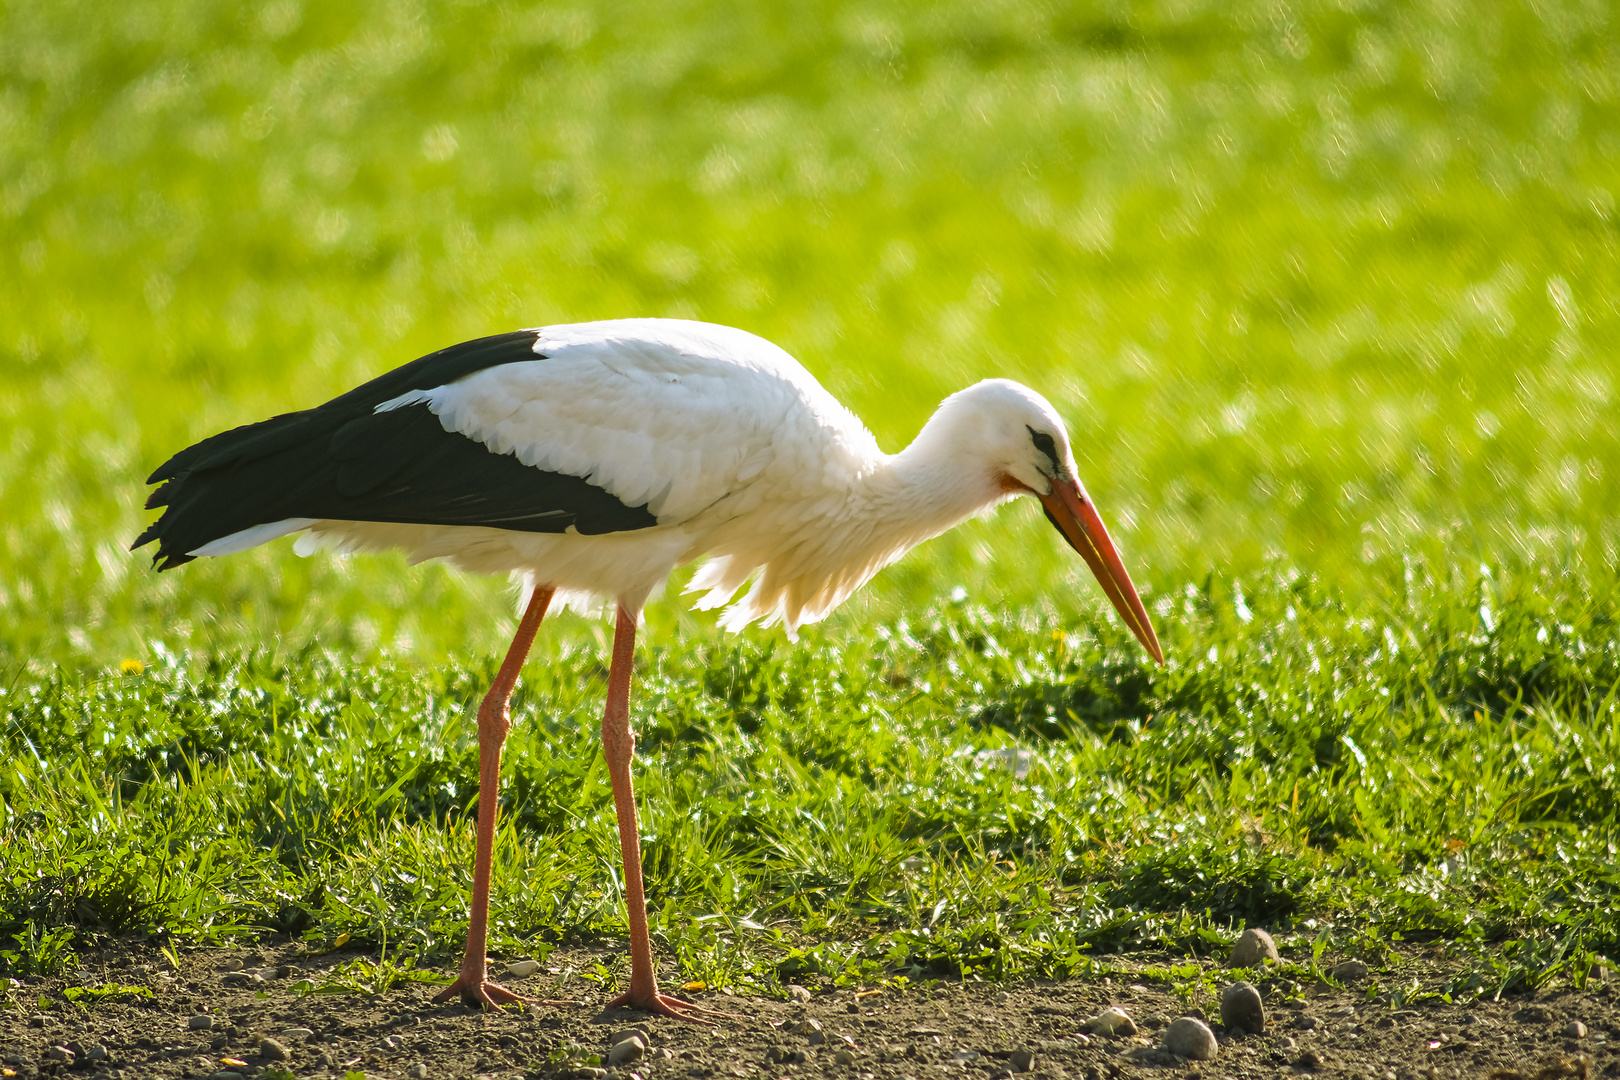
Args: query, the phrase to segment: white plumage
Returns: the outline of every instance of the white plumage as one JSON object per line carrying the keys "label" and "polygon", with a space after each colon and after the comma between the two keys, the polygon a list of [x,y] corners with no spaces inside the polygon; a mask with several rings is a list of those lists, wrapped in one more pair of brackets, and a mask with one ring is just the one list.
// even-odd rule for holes
{"label": "white plumage", "polygon": [[477,573],[516,573],[530,590],[537,582],[556,586],[558,603],[593,612],[612,600],[639,608],[673,568],[709,555],[687,590],[704,593],[695,606],[704,610],[724,605],[754,576],[754,585],[720,620],[729,629],[781,623],[792,636],[799,626],[823,619],[871,576],[911,548],[1014,494],[988,477],[947,467],[956,442],[993,417],[1038,418],[1069,454],[1062,421],[1035,392],[1000,379],[982,383],[950,399],[915,444],[896,456],[884,454],[867,428],[784,350],[754,335],[731,327],[668,319],[626,319],[540,329],[533,350],[545,359],[502,364],[438,387],[410,391],[375,406],[377,413],[424,403],[445,427],[535,468],[584,477],[630,506],[646,504],[658,527],[602,536],[521,532],[493,528],[298,518],[254,527],[196,549],[192,555],[229,554],[299,530],[298,554],[402,548],[412,563],[438,558]]}

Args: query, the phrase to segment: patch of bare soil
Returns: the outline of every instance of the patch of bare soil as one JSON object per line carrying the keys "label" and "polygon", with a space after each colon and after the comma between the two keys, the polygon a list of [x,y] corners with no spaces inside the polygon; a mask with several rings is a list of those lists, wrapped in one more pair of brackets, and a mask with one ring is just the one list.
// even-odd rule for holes
{"label": "patch of bare soil", "polygon": [[[355,954],[306,955],[300,947],[183,953],[178,972],[149,944],[115,943],[81,954],[82,969],[65,978],[25,980],[0,997],[0,1058],[7,1076],[119,1077],[343,1077],[353,1071],[372,1078],[559,1077],[581,1080],[838,1077],[850,1080],[981,1080],[1016,1075],[1034,1080],[1274,1080],[1306,1076],[1388,1080],[1447,1080],[1454,1077],[1547,1080],[1620,1076],[1620,1013],[1610,988],[1456,1006],[1433,1002],[1404,1009],[1324,986],[1294,994],[1278,986],[1264,994],[1263,1030],[1256,1035],[1222,1027],[1218,1001],[1185,1001],[1163,987],[1114,978],[1088,982],[940,985],[870,994],[811,989],[789,1002],[706,994],[704,1003],[739,1016],[712,1028],[601,1006],[610,994],[593,983],[572,978],[559,991],[579,1004],[480,1014],[457,1004],[435,1005],[432,987],[412,984],[380,995],[297,992],[296,983],[321,976]],[[1198,1062],[1162,1049],[1172,1021],[1188,1014],[1203,1019],[1216,1038],[1216,1056]],[[152,999],[71,1003],[62,996],[66,987],[109,983],[150,986]],[[1085,1023],[1112,1005],[1131,1016],[1136,1032],[1104,1035]],[[558,995],[557,977],[545,971],[505,982],[536,998]],[[614,1037],[633,1027],[644,1045],[613,1052]],[[549,957],[587,969],[601,956]],[[1420,983],[1443,977],[1444,960],[1419,973]]]}

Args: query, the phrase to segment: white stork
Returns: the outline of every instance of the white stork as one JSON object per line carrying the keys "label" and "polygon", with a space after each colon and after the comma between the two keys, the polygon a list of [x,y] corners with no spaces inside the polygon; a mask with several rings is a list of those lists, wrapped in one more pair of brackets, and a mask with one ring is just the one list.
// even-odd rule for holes
{"label": "white stork", "polygon": [[508,701],[540,621],[552,602],[616,602],[617,618],[602,735],[619,824],[630,937],[630,988],[612,1003],[691,1019],[706,1010],[658,991],[648,936],[631,765],[635,743],[628,716],[634,640],[642,605],[672,569],[707,555],[688,588],[703,593],[698,608],[723,606],[752,578],[752,585],[719,619],[729,629],[780,623],[789,631],[824,618],[863,583],[914,546],[1013,496],[1034,495],[1066,541],[1080,553],[1136,639],[1161,664],[1164,657],[1140,598],[1077,474],[1068,431],[1052,406],[1033,390],[1004,379],[985,380],[947,398],[906,450],[885,455],[863,425],[783,349],[741,330],[687,320],[631,319],[529,329],[462,343],[410,362],[318,407],[227,431],[183,450],[154,472],[148,507],[167,508],[133,545],[158,541],[158,568],[239,552],[287,534],[301,533],[296,551],[402,548],[413,562],[439,557],[470,571],[513,573],[530,592],[514,641],[478,713],[480,776],[476,854],[467,946],[456,980],[440,995],[491,1008],[524,999],[486,978],[486,928],[501,749],[510,724]]}

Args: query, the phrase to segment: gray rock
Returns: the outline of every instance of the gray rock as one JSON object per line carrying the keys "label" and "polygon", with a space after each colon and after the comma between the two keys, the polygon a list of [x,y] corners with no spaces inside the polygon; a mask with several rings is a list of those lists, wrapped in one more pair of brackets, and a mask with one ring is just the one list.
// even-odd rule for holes
{"label": "gray rock", "polygon": [[84,1056],[86,1061],[93,1062],[106,1060],[109,1056],[109,1052],[104,1045],[96,1044],[85,1049]]}
{"label": "gray rock", "polygon": [[1233,967],[1258,968],[1268,962],[1275,963],[1281,958],[1272,937],[1266,931],[1255,928],[1249,928],[1244,931],[1235,944],[1229,958],[1228,966]]}
{"label": "gray rock", "polygon": [[1317,1017],[1302,1014],[1296,1018],[1293,1025],[1296,1029],[1303,1030],[1313,1030],[1320,1026],[1321,1022]]}
{"label": "gray rock", "polygon": [[75,1058],[73,1051],[63,1046],[51,1046],[44,1052],[44,1061],[66,1063],[70,1065],[74,1062]]}
{"label": "gray rock", "polygon": [[276,1061],[286,1060],[289,1056],[289,1050],[284,1044],[277,1040],[268,1036],[261,1039],[259,1045],[259,1055],[269,1060]]}
{"label": "gray rock", "polygon": [[795,984],[790,984],[786,987],[790,1000],[801,1004],[810,1002],[812,996],[809,990],[803,986]]}
{"label": "gray rock", "polygon": [[1248,982],[1238,982],[1229,985],[1222,990],[1220,1001],[1221,1023],[1228,1028],[1257,1034],[1264,1032],[1265,1022],[1263,1003],[1258,989]]}
{"label": "gray rock", "polygon": [[523,978],[531,976],[539,972],[541,968],[540,962],[530,959],[515,961],[507,966],[506,972],[510,977]]}
{"label": "gray rock", "polygon": [[1586,1037],[1588,1033],[1587,1025],[1577,1019],[1568,1023],[1565,1027],[1563,1032],[1565,1036],[1575,1039],[1581,1039]]}
{"label": "gray rock", "polygon": [[191,1017],[188,1021],[188,1029],[193,1030],[203,1031],[210,1030],[213,1026],[213,1017],[207,1014],[199,1014]]}
{"label": "gray rock", "polygon": [[426,1065],[422,1063],[418,1063],[413,1065],[406,1070],[406,1076],[411,1080],[425,1080],[428,1075],[428,1069]]}
{"label": "gray rock", "polygon": [[1201,1061],[1214,1059],[1218,1051],[1218,1045],[1212,1030],[1201,1020],[1187,1015],[1173,1021],[1164,1034],[1162,1046],[1164,1050],[1180,1057]]}
{"label": "gray rock", "polygon": [[609,1038],[609,1045],[613,1046],[633,1038],[640,1040],[644,1049],[651,1046],[652,1042],[650,1034],[644,1027],[636,1026],[613,1032]]}
{"label": "gray rock", "polygon": [[293,1027],[284,1030],[283,1035],[289,1039],[300,1039],[307,1040],[314,1034],[313,1030],[306,1027]]}
{"label": "gray rock", "polygon": [[1369,966],[1364,962],[1358,959],[1352,959],[1341,962],[1330,969],[1328,974],[1334,979],[1342,983],[1357,982],[1366,978],[1370,971]]}
{"label": "gray rock", "polygon": [[1087,1034],[1130,1036],[1137,1034],[1137,1027],[1130,1017],[1119,1007],[1111,1007],[1081,1024],[1081,1030]]}
{"label": "gray rock", "polygon": [[622,1066],[638,1061],[645,1055],[648,1046],[639,1034],[631,1036],[613,1044],[606,1058],[606,1063],[610,1066]]}
{"label": "gray rock", "polygon": [[1027,1049],[1015,1050],[1008,1058],[1010,1070],[1015,1073],[1029,1072],[1033,1068],[1035,1056],[1033,1051]]}
{"label": "gray rock", "polygon": [[856,1059],[854,1054],[849,1048],[839,1048],[834,1054],[834,1059],[837,1064],[848,1067],[854,1065]]}
{"label": "gray rock", "polygon": [[1314,1050],[1307,1049],[1297,1058],[1294,1064],[1298,1068],[1308,1070],[1314,1070],[1324,1065],[1324,1059],[1321,1054]]}

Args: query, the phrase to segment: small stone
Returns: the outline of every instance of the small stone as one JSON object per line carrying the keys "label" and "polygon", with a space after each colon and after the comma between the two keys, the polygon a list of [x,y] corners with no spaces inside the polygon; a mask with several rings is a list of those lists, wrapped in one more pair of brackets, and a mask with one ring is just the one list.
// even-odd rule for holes
{"label": "small stone", "polygon": [[1286,1051],[1296,1049],[1298,1045],[1297,1041],[1291,1037],[1283,1037],[1279,1043],[1279,1048]]}
{"label": "small stone", "polygon": [[109,1052],[104,1045],[97,1044],[86,1048],[84,1056],[86,1061],[94,1062],[106,1060],[109,1056]]}
{"label": "small stone", "polygon": [[1081,1031],[1091,1034],[1104,1035],[1132,1036],[1136,1034],[1137,1026],[1123,1010],[1117,1007],[1111,1007],[1081,1024]]}
{"label": "small stone", "polygon": [[1248,982],[1236,982],[1225,987],[1221,993],[1220,1006],[1221,1023],[1228,1028],[1257,1034],[1264,1032],[1265,1024],[1263,1003],[1258,989]]}
{"label": "small stone", "polygon": [[1364,961],[1357,959],[1350,959],[1342,962],[1332,967],[1329,971],[1329,975],[1335,980],[1342,983],[1357,982],[1366,978],[1370,971],[1369,967]]}
{"label": "small stone", "polygon": [[223,960],[216,968],[223,972],[232,972],[240,970],[243,966],[242,959],[234,957],[230,957]]}
{"label": "small stone", "polygon": [[1574,1039],[1581,1039],[1586,1037],[1588,1033],[1587,1026],[1579,1020],[1575,1020],[1568,1023],[1565,1027],[1563,1032],[1565,1036]]}
{"label": "small stone", "polygon": [[1302,1014],[1295,1019],[1293,1026],[1300,1030],[1314,1030],[1320,1025],[1321,1021],[1316,1017]]}
{"label": "small stone", "polygon": [[314,1034],[313,1030],[306,1027],[293,1027],[284,1030],[283,1034],[287,1039],[307,1040]]}
{"label": "small stone", "polygon": [[409,1067],[406,1071],[406,1076],[411,1080],[425,1080],[428,1075],[428,1069],[426,1065],[422,1063],[418,1063]]}
{"label": "small stone", "polygon": [[74,1053],[69,1049],[63,1046],[52,1046],[45,1051],[44,1057],[46,1061],[72,1064],[75,1059]]}
{"label": "small stone", "polygon": [[507,966],[506,973],[510,976],[517,978],[525,978],[533,975],[540,971],[541,967],[540,963],[532,959],[515,961]]}
{"label": "small stone", "polygon": [[189,1018],[188,1023],[188,1029],[193,1030],[203,1031],[210,1030],[213,1026],[213,1018],[207,1014],[198,1014]]}
{"label": "small stone", "polygon": [[616,1030],[609,1036],[609,1043],[610,1047],[631,1039],[640,1039],[644,1049],[651,1046],[652,1040],[650,1035],[646,1028],[639,1026]]}
{"label": "small stone", "polygon": [[1010,1055],[1008,1060],[1011,1071],[1015,1073],[1029,1072],[1033,1068],[1035,1056],[1033,1050],[1021,1049],[1015,1051]]}
{"label": "small stone", "polygon": [[790,984],[786,987],[790,1000],[799,1003],[808,1003],[811,999],[812,995],[808,989],[801,985],[794,984]]}
{"label": "small stone", "polygon": [[1280,956],[1274,941],[1267,931],[1255,928],[1249,928],[1244,931],[1235,944],[1228,960],[1228,967],[1259,968],[1268,962],[1275,963],[1279,961]]}
{"label": "small stone", "polygon": [[384,1048],[390,1050],[397,1050],[403,1045],[404,1041],[399,1035],[391,1034],[383,1037],[381,1041]]}
{"label": "small stone", "polygon": [[289,1050],[284,1044],[277,1040],[268,1036],[261,1038],[258,1051],[261,1056],[269,1060],[276,1061],[286,1060],[289,1055]]}
{"label": "small stone", "polygon": [[1323,1064],[1324,1059],[1317,1051],[1306,1049],[1295,1061],[1296,1067],[1307,1070],[1315,1070]]}
{"label": "small stone", "polygon": [[844,1066],[853,1066],[856,1059],[854,1053],[850,1050],[846,1048],[840,1048],[834,1052],[834,1061],[838,1064]]}
{"label": "small stone", "polygon": [[640,1035],[633,1035],[613,1044],[606,1058],[606,1063],[610,1066],[620,1066],[629,1064],[640,1060],[646,1053],[647,1045]]}
{"label": "small stone", "polygon": [[806,1028],[803,1033],[808,1044],[814,1046],[823,1045],[826,1041],[826,1036],[819,1021],[812,1018],[806,1021]]}
{"label": "small stone", "polygon": [[1218,1045],[1212,1030],[1202,1021],[1188,1015],[1174,1020],[1166,1030],[1162,1045],[1164,1050],[1180,1057],[1201,1061],[1214,1059],[1218,1051]]}

